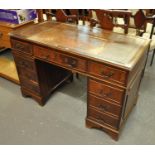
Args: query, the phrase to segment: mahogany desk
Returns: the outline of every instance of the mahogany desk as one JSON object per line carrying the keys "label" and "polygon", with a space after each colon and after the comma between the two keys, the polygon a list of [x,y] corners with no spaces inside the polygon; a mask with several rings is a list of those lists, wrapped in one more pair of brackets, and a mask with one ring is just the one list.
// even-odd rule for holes
{"label": "mahogany desk", "polygon": [[117,140],[121,129],[125,121],[133,106],[137,103],[138,92],[147,55],[147,50],[150,40],[145,40],[139,37],[133,37],[110,32],[99,29],[80,26],[76,26],[67,24],[47,21],[49,22],[46,22],[31,26],[15,31],[10,34],[13,53],[18,72],[23,96],[30,96],[36,100],[40,105],[44,105],[50,94],[59,86],[68,80],[72,80],[72,72],[77,72],[88,77],[87,100],[87,110],[86,123],[87,127],[92,127],[101,129],[109,134],[113,139]]}

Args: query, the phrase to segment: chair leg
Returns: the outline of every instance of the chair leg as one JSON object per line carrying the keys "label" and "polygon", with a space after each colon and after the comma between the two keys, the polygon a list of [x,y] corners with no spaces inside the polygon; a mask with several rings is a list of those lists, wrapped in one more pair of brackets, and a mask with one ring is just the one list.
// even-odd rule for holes
{"label": "chair leg", "polygon": [[154,48],[151,60],[150,66],[152,66],[154,58],[155,53],[155,49]]}

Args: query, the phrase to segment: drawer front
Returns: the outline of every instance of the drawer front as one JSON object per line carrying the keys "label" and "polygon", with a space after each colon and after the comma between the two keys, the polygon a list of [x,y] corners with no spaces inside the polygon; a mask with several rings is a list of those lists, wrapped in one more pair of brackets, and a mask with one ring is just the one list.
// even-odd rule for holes
{"label": "drawer front", "polygon": [[37,75],[33,72],[30,71],[26,69],[24,69],[20,67],[18,67],[18,72],[19,76],[25,78],[27,80],[34,82],[38,82],[37,77]]}
{"label": "drawer front", "polygon": [[87,64],[86,60],[85,60],[78,58],[73,57],[58,53],[57,57],[57,61],[58,63],[63,65],[64,66],[69,68],[74,69],[81,71],[86,71],[87,65],[85,64]]}
{"label": "drawer front", "polygon": [[90,79],[89,80],[89,92],[94,94],[107,100],[113,101],[119,104],[121,104],[123,99],[124,94],[124,90],[123,89],[115,88],[105,84],[102,82],[98,82],[94,80]]}
{"label": "drawer front", "polygon": [[97,76],[104,79],[105,80],[112,81],[110,82],[118,83],[124,85],[125,85],[127,76],[127,72],[116,69],[105,65],[93,62],[89,62],[88,69],[89,73],[93,75]]}
{"label": "drawer front", "polygon": [[93,95],[89,94],[89,98],[88,96],[89,102],[88,100],[89,106],[90,106],[97,109],[98,110],[100,110],[102,112],[108,113],[119,117],[121,112],[121,107],[117,105],[112,104],[109,102],[100,98],[96,97]]}
{"label": "drawer front", "polygon": [[32,45],[28,43],[23,42],[15,40],[11,40],[12,48],[16,50],[18,50],[18,52],[22,52],[28,55],[32,55],[33,54]]}
{"label": "drawer front", "polygon": [[34,56],[38,58],[40,58],[46,61],[54,61],[56,57],[56,54],[54,50],[48,49],[42,47],[36,46],[34,46]]}
{"label": "drawer front", "polygon": [[38,95],[40,95],[40,90],[38,85],[33,83],[32,82],[21,77],[20,78],[21,87],[23,87],[32,92]]}
{"label": "drawer front", "polygon": [[33,61],[33,59],[32,61],[29,57],[29,60],[28,60],[23,57],[16,55],[13,51],[13,55],[17,65],[23,68],[28,69],[31,71],[35,72],[35,65]]}
{"label": "drawer front", "polygon": [[92,108],[88,108],[88,115],[87,116],[88,118],[93,120],[103,125],[107,125],[112,127],[116,129],[118,128],[119,124],[119,120],[117,118],[107,115],[96,110]]}

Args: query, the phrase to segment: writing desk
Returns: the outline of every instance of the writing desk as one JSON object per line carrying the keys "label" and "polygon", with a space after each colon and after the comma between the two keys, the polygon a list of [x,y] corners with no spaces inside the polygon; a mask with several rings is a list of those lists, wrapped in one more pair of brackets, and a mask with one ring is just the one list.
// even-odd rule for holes
{"label": "writing desk", "polygon": [[141,79],[145,64],[147,55],[147,50],[150,40],[145,40],[139,37],[131,37],[131,36],[114,33],[100,29],[80,26],[76,26],[62,23],[48,21],[46,22],[27,27],[23,29],[17,30],[10,34],[13,53],[18,72],[23,96],[29,96],[35,99],[40,105],[44,105],[50,94],[59,86],[68,80],[72,80],[72,73],[77,72],[88,77],[87,100],[87,110],[86,123],[87,127],[92,127],[101,129],[109,134],[113,139],[117,140],[121,129],[126,119],[132,108],[136,103]]}

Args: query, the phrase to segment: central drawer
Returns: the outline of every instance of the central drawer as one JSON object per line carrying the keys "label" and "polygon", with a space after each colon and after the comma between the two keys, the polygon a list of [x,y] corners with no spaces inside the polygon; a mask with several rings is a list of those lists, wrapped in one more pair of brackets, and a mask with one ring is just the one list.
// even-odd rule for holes
{"label": "central drawer", "polygon": [[124,94],[124,90],[120,88],[114,87],[113,87],[102,82],[98,82],[94,80],[90,79],[88,80],[89,84],[89,88],[88,89],[89,93],[95,94],[96,95],[107,100],[114,101],[116,103],[121,105],[123,98]]}
{"label": "central drawer", "polygon": [[87,67],[87,61],[76,57],[70,56],[63,54],[57,53],[57,63],[61,64],[62,65],[71,69],[73,69],[85,72]]}

